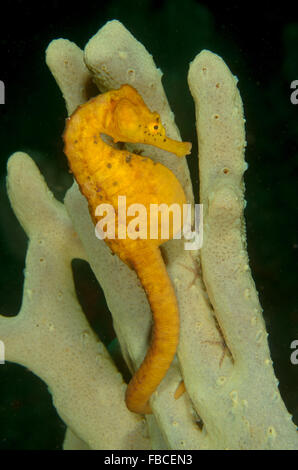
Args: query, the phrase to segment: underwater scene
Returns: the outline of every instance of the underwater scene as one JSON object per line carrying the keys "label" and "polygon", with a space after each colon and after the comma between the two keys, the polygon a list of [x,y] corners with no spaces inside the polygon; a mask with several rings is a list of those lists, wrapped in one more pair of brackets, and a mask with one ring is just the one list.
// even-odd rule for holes
{"label": "underwater scene", "polygon": [[[176,452],[172,460],[168,457],[160,463],[193,463],[194,450],[293,450],[298,448],[297,178],[298,174],[298,8],[289,3],[258,7],[249,4],[184,0],[128,0],[86,1],[80,8],[67,1],[35,4],[21,0],[7,4],[0,44],[0,450],[107,450],[105,463],[138,465],[129,456],[135,451]],[[179,451],[191,451],[179,462]]]}

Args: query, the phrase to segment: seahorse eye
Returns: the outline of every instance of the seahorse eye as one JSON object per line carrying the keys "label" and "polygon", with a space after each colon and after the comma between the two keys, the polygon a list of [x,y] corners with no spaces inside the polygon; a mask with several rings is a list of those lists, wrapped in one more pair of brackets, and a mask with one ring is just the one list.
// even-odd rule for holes
{"label": "seahorse eye", "polygon": [[165,131],[163,127],[159,122],[155,120],[156,121],[151,122],[148,126],[148,131],[149,129],[150,134],[154,135],[158,134],[163,135],[165,135]]}

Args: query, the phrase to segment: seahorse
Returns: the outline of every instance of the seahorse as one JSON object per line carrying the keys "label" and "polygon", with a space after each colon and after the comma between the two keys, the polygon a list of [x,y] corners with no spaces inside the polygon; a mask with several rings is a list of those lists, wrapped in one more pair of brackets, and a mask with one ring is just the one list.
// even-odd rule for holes
{"label": "seahorse", "polygon": [[[164,377],[175,355],[179,339],[179,314],[176,296],[164,263],[159,246],[165,241],[173,237],[174,228],[170,227],[169,233],[166,237],[161,232],[161,218],[158,219],[158,238],[150,239],[150,220],[148,215],[146,237],[140,236],[136,239],[118,237],[118,195],[125,196],[127,208],[133,203],[143,204],[149,214],[151,204],[178,204],[180,208],[187,202],[181,185],[173,173],[165,166],[141,155],[114,148],[102,139],[102,134],[112,137],[115,142],[140,143],[152,145],[181,157],[190,153],[192,143],[176,141],[167,137],[158,112],[151,112],[138,92],[129,85],[123,85],[118,89],[101,94],[82,105],[67,119],[64,134],[64,151],[68,159],[70,168],[83,195],[87,198],[90,214],[95,225],[101,219],[96,214],[96,207],[103,203],[111,204],[115,210],[116,218],[116,230],[114,239],[104,238],[113,253],[117,254],[123,262],[134,269],[145,291],[151,308],[153,319],[153,326],[150,345],[145,358],[127,386],[125,398],[128,409],[137,413],[151,413],[149,399]],[[179,220],[179,227],[174,230],[182,228]]]}

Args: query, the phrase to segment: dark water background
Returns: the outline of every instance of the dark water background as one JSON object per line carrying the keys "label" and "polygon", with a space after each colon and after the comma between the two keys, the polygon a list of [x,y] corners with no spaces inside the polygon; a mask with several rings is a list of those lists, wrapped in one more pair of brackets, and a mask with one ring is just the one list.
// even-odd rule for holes
{"label": "dark water background", "polygon": [[[119,0],[100,2],[86,0],[81,3],[54,1],[34,3],[21,1],[6,2],[5,14],[2,18],[0,46],[0,78],[6,84],[6,104],[0,107],[0,314],[15,315],[21,306],[24,262],[28,240],[10,208],[5,188],[6,163],[10,154],[18,150],[27,151],[38,165],[50,188],[60,201],[73,180],[68,172],[61,139],[66,112],[61,94],[45,63],[44,52],[51,39],[62,37],[75,42],[82,48],[93,34],[110,19],[119,19],[149,51],[164,74],[163,82],[183,139],[194,142],[192,156],[188,160],[196,193],[198,188],[194,107],[186,82],[188,64],[201,49],[206,48],[220,55],[239,80],[239,87],[244,104],[248,145],[246,157],[250,167],[245,175],[247,207],[245,211],[250,262],[253,274],[259,293],[269,334],[270,348],[283,399],[298,425],[298,367],[290,363],[290,343],[298,337],[297,286],[297,177],[298,147],[298,106],[290,103],[290,83],[298,78],[298,14],[291,2],[268,7],[260,3],[257,8],[249,3],[227,6],[223,3],[188,0],[149,0],[139,1]],[[63,441],[65,426],[56,413],[45,384],[28,370],[18,365],[6,363],[0,366],[0,449],[60,449]],[[105,301],[87,264],[76,261],[73,265],[79,299],[93,327],[121,365],[108,310],[103,308]],[[104,318],[98,318],[97,311],[106,311]]]}

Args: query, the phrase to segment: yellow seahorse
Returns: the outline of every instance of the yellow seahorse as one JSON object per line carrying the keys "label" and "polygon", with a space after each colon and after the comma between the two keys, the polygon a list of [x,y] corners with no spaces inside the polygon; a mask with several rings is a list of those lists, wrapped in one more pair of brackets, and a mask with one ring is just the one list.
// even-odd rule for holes
{"label": "yellow seahorse", "polygon": [[179,204],[181,208],[186,202],[184,191],[174,174],[165,166],[150,159],[127,151],[115,149],[102,140],[101,134],[106,134],[112,137],[115,142],[124,142],[149,144],[181,156],[190,154],[191,144],[186,142],[178,142],[167,137],[158,113],[150,111],[137,91],[129,85],[123,85],[117,90],[113,90],[95,97],[78,108],[67,121],[64,136],[64,151],[67,156],[69,164],[82,193],[88,200],[90,214],[95,224],[101,219],[95,215],[96,207],[102,203],[112,204],[116,214],[116,228],[115,239],[104,239],[110,248],[127,264],[135,270],[146,293],[154,319],[151,343],[144,360],[127,387],[126,402],[128,408],[137,413],[150,413],[149,399],[165,375],[175,355],[179,338],[179,315],[176,297],[159,248],[160,244],[173,237],[173,228],[167,238],[161,238],[161,221],[159,217],[159,230],[157,239],[150,239],[150,220],[148,215],[146,239],[118,238],[117,222],[118,206],[118,195],[125,196],[127,207],[133,203],[143,204],[149,214],[151,204]]}

